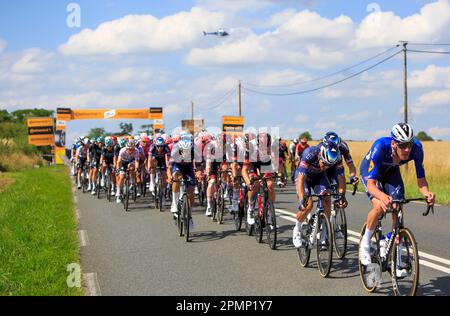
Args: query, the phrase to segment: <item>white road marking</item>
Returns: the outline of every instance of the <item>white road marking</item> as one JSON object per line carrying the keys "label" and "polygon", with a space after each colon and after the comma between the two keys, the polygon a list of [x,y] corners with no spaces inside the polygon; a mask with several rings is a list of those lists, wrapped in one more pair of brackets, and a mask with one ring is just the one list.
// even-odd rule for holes
{"label": "white road marking", "polygon": [[89,244],[89,242],[86,230],[79,230],[78,233],[79,238],[80,242],[80,244],[82,247],[90,245]]}
{"label": "white road marking", "polygon": [[97,273],[84,273],[83,275],[84,283],[86,288],[87,296],[101,296],[100,288],[99,285],[97,277]]}
{"label": "white road marking", "polygon": [[[450,260],[436,256],[420,251],[419,252],[419,256],[431,260],[450,266]],[[420,264],[434,269],[445,273],[450,274],[450,268],[445,267],[425,260],[421,259]],[[282,218],[292,222],[296,222],[295,214],[281,209],[276,209],[276,212],[286,215],[278,215]],[[359,245],[359,240],[360,234],[357,232],[351,230],[347,230],[348,234],[356,237],[347,236],[348,240],[353,242]]]}

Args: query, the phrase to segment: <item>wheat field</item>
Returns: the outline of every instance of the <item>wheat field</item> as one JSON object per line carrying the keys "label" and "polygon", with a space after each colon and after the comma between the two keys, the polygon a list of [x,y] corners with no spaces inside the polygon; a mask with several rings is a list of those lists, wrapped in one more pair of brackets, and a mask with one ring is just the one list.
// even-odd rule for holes
{"label": "wheat field", "polygon": [[[422,142],[424,150],[424,164],[426,175],[430,190],[436,194],[437,198],[437,203],[450,205],[450,142],[446,141],[438,142],[432,141],[430,142]],[[407,197],[421,197],[420,193],[417,186],[414,163],[410,162],[408,165],[408,170],[403,166],[401,169],[406,188]],[[363,158],[368,152],[373,142],[368,142],[348,141],[347,144],[349,145],[351,154],[357,168],[357,172],[359,175],[359,167]],[[316,145],[318,141],[311,141],[310,145]],[[358,190],[363,190],[361,185]],[[348,176],[348,170],[346,167],[346,173]]]}

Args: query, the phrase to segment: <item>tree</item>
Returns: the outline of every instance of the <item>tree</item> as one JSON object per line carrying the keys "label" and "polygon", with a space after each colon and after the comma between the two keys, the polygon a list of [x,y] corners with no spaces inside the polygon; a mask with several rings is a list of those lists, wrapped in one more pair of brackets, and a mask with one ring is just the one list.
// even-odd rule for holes
{"label": "tree", "polygon": [[34,108],[36,109],[31,109],[17,110],[11,113],[12,120],[15,122],[21,123],[25,123],[25,120],[29,117],[51,117],[55,111],[51,110],[40,109]]}
{"label": "tree", "polygon": [[433,141],[434,139],[423,131],[421,131],[417,134],[416,138],[421,141]]}
{"label": "tree", "polygon": [[313,140],[312,139],[312,138],[311,134],[307,131],[306,131],[302,133],[301,133],[299,137],[299,139],[305,138],[309,141]]}
{"label": "tree", "polygon": [[7,110],[0,110],[0,122],[6,122],[11,121],[11,116],[8,112]]}
{"label": "tree", "polygon": [[105,136],[106,132],[104,128],[95,128],[91,129],[87,137],[90,138],[96,138]]}
{"label": "tree", "polygon": [[144,133],[144,132],[148,134],[153,133],[153,124],[148,124],[144,125],[142,125],[139,127],[143,130],[138,132],[143,133]]}
{"label": "tree", "polygon": [[131,135],[133,130],[133,128],[132,123],[120,123],[119,127],[120,127],[122,136],[123,135]]}

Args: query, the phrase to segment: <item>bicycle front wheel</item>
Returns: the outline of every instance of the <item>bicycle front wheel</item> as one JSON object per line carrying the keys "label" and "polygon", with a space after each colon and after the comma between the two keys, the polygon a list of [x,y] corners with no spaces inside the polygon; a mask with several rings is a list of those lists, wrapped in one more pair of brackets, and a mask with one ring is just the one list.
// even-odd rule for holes
{"label": "bicycle front wheel", "polygon": [[347,247],[347,224],[346,220],[345,209],[341,208],[336,208],[335,215],[330,218],[332,218],[333,238],[335,250],[336,254],[339,259],[343,259],[346,253]]}
{"label": "bicycle front wheel", "polygon": [[129,210],[129,201],[130,193],[129,184],[129,180],[128,178],[125,182],[124,195],[124,207],[126,212],[130,211]]}
{"label": "bicycle front wheel", "polygon": [[[256,213],[255,218],[254,230],[255,238],[258,243],[261,243],[263,239],[263,233],[264,229],[263,228],[264,216],[260,217],[258,213]],[[258,212],[256,209],[255,212]]]}
{"label": "bicycle front wheel", "polygon": [[189,235],[190,229],[189,225],[190,219],[189,208],[188,204],[187,197],[184,197],[183,202],[183,218],[185,229],[185,241],[188,242],[189,242]]}
{"label": "bicycle front wheel", "polygon": [[224,192],[223,186],[221,185],[219,185],[217,200],[217,222],[220,224],[224,223],[223,222],[224,211],[225,203],[223,196]]}
{"label": "bicycle front wheel", "polygon": [[329,274],[331,269],[333,246],[332,233],[330,221],[324,212],[319,213],[318,232],[318,239],[316,243],[317,245],[317,255],[319,272],[322,277],[327,277]]}
{"label": "bicycle front wheel", "polygon": [[277,235],[276,216],[275,207],[269,200],[266,206],[265,213],[266,224],[265,227],[267,238],[268,243],[270,248],[274,251],[276,249],[277,237]]}
{"label": "bicycle front wheel", "polygon": [[419,260],[417,244],[411,230],[404,228],[399,230],[398,236],[394,240],[391,256],[391,269],[393,289],[396,296],[415,296],[419,278]]}

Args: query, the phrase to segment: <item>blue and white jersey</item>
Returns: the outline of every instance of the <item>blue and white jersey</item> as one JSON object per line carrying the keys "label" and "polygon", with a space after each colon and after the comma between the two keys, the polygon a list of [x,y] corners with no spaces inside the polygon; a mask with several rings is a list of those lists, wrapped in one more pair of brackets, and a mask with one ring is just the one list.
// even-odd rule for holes
{"label": "blue and white jersey", "polygon": [[361,164],[362,168],[367,167],[368,179],[377,180],[394,167],[405,164],[412,160],[414,160],[417,178],[425,178],[425,173],[423,163],[424,156],[422,144],[417,139],[413,139],[413,143],[408,160],[401,160],[399,164],[395,165],[393,162],[392,154],[391,137],[383,137],[374,142],[368,154],[366,155]]}

